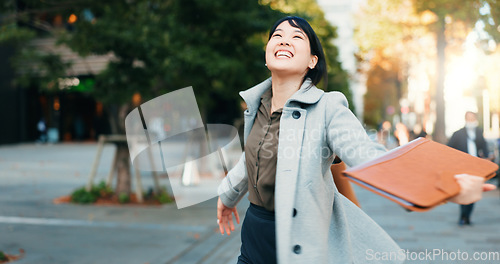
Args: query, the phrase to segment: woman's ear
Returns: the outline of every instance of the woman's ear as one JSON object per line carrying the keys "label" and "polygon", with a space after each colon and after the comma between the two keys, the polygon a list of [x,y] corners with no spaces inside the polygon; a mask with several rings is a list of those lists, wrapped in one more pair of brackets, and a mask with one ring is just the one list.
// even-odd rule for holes
{"label": "woman's ear", "polygon": [[312,55],[311,58],[311,60],[308,67],[311,69],[314,69],[318,61],[318,57],[316,55]]}

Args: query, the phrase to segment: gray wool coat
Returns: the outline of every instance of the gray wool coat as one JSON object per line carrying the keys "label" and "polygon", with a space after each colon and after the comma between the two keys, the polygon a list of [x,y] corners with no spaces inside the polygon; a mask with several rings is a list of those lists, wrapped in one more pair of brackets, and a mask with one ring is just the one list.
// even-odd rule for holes
{"label": "gray wool coat", "polygon": [[[275,208],[277,251],[278,263],[402,263],[404,255],[398,246],[385,231],[360,209],[337,191],[333,181],[330,167],[336,154],[350,167],[367,161],[385,152],[384,147],[371,141],[359,121],[348,108],[345,96],[338,92],[326,93],[312,85],[310,79],[306,79],[299,90],[288,100],[284,106],[280,122],[275,192]],[[245,157],[244,152],[238,163],[231,169],[218,188],[220,199],[227,207],[235,207],[248,190],[247,171],[245,165]],[[240,93],[248,108],[244,113],[244,142],[251,130],[260,102],[261,95],[272,86],[270,78],[256,86]]]}

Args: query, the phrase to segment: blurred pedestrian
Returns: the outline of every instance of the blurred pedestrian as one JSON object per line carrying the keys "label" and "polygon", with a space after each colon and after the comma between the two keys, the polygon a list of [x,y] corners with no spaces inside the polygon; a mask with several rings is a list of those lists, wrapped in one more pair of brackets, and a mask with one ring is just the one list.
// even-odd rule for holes
{"label": "blurred pedestrian", "polygon": [[401,146],[407,144],[409,141],[409,132],[407,126],[402,123],[397,123],[395,127],[396,127],[394,134],[396,138],[398,141],[398,146]]}
{"label": "blurred pedestrian", "polygon": [[[366,263],[368,251],[393,255],[402,252],[389,235],[358,207],[338,192],[334,184],[330,167],[336,155],[348,165],[352,166],[366,162],[386,152],[383,146],[371,140],[354,114],[349,110],[345,96],[338,92],[325,92],[315,87],[322,79],[326,88],[326,61],[319,39],[307,21],[298,17],[286,17],[277,21],[270,31],[265,56],[267,65],[272,77],[240,94],[248,106],[244,113],[245,123],[244,128],[245,150],[238,162],[223,180],[218,189],[217,216],[220,232],[229,234],[234,231],[233,214],[239,224],[239,217],[236,206],[248,191],[250,203],[241,230],[241,252],[237,263]],[[470,175],[464,175],[456,180],[463,191],[450,200],[461,203],[470,203],[481,198],[484,178]],[[384,259],[373,263],[402,263],[402,257],[389,260]]]}
{"label": "blurred pedestrian", "polygon": [[410,141],[420,137],[425,138],[427,138],[428,135],[425,130],[421,124],[415,124],[412,131],[410,133]]}
{"label": "blurred pedestrian", "polygon": [[39,133],[39,141],[42,143],[46,143],[47,141],[47,131],[45,119],[42,117],[37,124],[37,129]]}
{"label": "blurred pedestrian", "polygon": [[[489,154],[487,144],[484,138],[482,129],[480,129],[478,125],[477,114],[468,110],[465,115],[465,126],[454,133],[448,143],[448,146],[477,157],[484,158],[489,158]],[[464,205],[460,205],[460,213],[459,222],[458,222],[460,226],[467,225],[471,225],[470,218],[474,207],[474,203]]]}
{"label": "blurred pedestrian", "polygon": [[377,133],[377,142],[380,144],[384,145],[385,148],[390,150],[391,149],[396,148],[398,145],[396,138],[392,135],[392,124],[388,121],[384,121],[379,126]]}

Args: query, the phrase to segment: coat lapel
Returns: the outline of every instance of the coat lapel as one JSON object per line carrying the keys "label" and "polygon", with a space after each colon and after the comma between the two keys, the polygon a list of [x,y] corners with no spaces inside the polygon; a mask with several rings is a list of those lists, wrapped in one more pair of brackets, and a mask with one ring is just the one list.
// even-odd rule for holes
{"label": "coat lapel", "polygon": [[[306,104],[314,104],[319,101],[319,100],[325,92],[314,86],[309,78],[304,81],[299,90],[292,95],[286,102],[285,107],[290,105],[296,102]],[[249,112],[256,112],[260,104],[260,99],[263,93],[267,90],[271,88],[271,78],[269,78],[264,81],[260,83],[253,87],[239,93],[247,105]]]}
{"label": "coat lapel", "polygon": [[[265,91],[271,88],[271,78],[269,78],[253,87],[239,93],[247,105],[247,108],[244,112],[244,143],[245,143],[253,125],[260,103],[260,98]],[[295,106],[303,104],[315,104],[323,96],[324,92],[314,86],[309,78],[304,81],[299,90],[292,95],[286,102],[283,110],[292,110]]]}
{"label": "coat lapel", "polygon": [[267,89],[271,88],[271,78],[269,78],[257,85],[247,90],[243,91],[239,93],[245,102],[248,108],[244,112],[244,144],[246,144],[246,141],[249,134],[253,125],[260,103],[260,99],[262,95]]}

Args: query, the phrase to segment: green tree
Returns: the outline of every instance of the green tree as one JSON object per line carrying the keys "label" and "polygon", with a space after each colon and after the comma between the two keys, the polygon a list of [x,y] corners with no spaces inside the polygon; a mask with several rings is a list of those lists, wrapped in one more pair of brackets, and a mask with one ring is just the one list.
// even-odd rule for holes
{"label": "green tree", "polygon": [[395,114],[399,114],[399,101],[407,92],[407,81],[408,73],[412,63],[426,59],[426,52],[429,48],[422,41],[427,31],[421,18],[417,16],[410,1],[398,0],[379,1],[375,0],[368,0],[360,9],[356,16],[357,25],[355,31],[355,39],[360,48],[357,55],[359,59],[358,68],[367,75],[366,83],[367,91],[364,97],[364,122],[373,127],[386,120],[391,120],[392,116],[386,113],[387,107],[392,106]]}
{"label": "green tree", "polygon": [[[485,29],[490,35],[494,39],[498,42],[500,39],[499,14],[500,16],[500,2],[493,0],[463,0],[459,1],[447,0],[435,0],[431,1],[423,0],[414,0],[414,4],[417,12],[421,13],[427,11],[431,11],[438,17],[434,24],[429,25],[431,31],[435,32],[436,36],[437,64],[436,95],[435,93],[436,109],[436,121],[434,139],[439,142],[446,143],[444,115],[445,114],[444,97],[444,81],[446,56],[447,38],[446,31],[452,21],[460,21],[466,28],[468,33],[475,25],[477,21],[481,19],[485,24]],[[486,9],[487,11],[480,12]]]}
{"label": "green tree", "polygon": [[[163,0],[121,0],[99,1],[95,0],[79,1],[54,0],[49,2],[33,0],[11,1],[12,10],[21,9],[8,17],[12,34],[33,34],[29,27],[19,27],[19,25],[33,25],[39,15],[49,16],[61,15],[65,22],[72,15],[76,15],[76,22],[66,25],[68,30],[46,30],[45,35],[50,34],[82,56],[93,54],[113,54],[115,58],[110,61],[106,69],[95,77],[96,82],[92,92],[95,97],[107,105],[114,133],[124,133],[124,117],[134,107],[131,98],[140,93],[142,102],[185,86],[192,86],[205,123],[231,123],[241,112],[237,91],[250,87],[268,76],[264,55],[267,32],[273,22],[286,14],[270,7],[270,3],[261,3],[257,1]],[[329,26],[324,19],[314,24],[322,39],[330,66],[330,89],[343,90],[348,96],[347,79],[336,58],[338,52],[331,42],[335,35],[333,27]],[[117,144],[118,153],[116,166],[118,174],[116,193],[130,193],[130,181],[129,154],[126,144]],[[43,77],[54,82],[54,74],[38,71],[36,81]],[[22,8],[14,6],[22,1]],[[317,7],[313,13],[321,12]],[[14,39],[7,36],[0,39]]]}
{"label": "green tree", "polygon": [[479,9],[482,5],[482,1],[478,0],[463,0],[459,1],[453,0],[414,0],[414,6],[419,13],[429,10],[437,16],[437,21],[429,26],[431,31],[435,32],[436,38],[436,46],[437,56],[435,102],[436,104],[436,120],[433,139],[438,142],[445,143],[447,140],[445,133],[445,112],[444,89],[445,74],[446,50],[447,43],[445,34],[447,25],[453,20],[458,20],[464,22],[471,29],[479,18]]}
{"label": "green tree", "polygon": [[367,74],[367,82],[366,80],[367,91],[364,97],[364,120],[367,126],[377,128],[382,121],[391,120],[393,113],[387,112],[387,111],[391,106],[394,111],[399,107],[399,100],[401,97],[401,81],[399,77],[400,70],[398,67],[398,61],[393,58],[386,58],[379,52],[372,61],[372,65]]}
{"label": "green tree", "polygon": [[[96,81],[93,91],[94,96],[105,103],[108,107],[114,133],[124,133],[124,118],[133,106],[131,102],[132,95],[139,93],[144,101],[162,94],[187,86],[193,86],[205,122],[229,122],[240,113],[237,91],[249,87],[266,76],[267,70],[264,65],[264,34],[272,23],[283,14],[255,1],[244,2],[195,0],[181,1],[142,0],[130,1],[121,0],[99,1],[94,0],[73,2],[59,1],[44,2],[32,0],[23,1],[9,1],[12,12],[2,23],[2,38],[4,42],[15,40],[20,44],[34,36],[33,32],[41,30],[30,25],[37,25],[37,15],[52,16],[61,15],[65,22],[73,13],[77,18],[76,22],[68,26],[68,31],[49,30],[44,33],[55,37],[83,56],[91,54],[113,54],[115,59],[109,62],[107,69],[95,77]],[[129,154],[126,144],[117,144],[117,193],[130,193],[130,182]],[[45,71],[36,77],[56,79]]]}
{"label": "green tree", "polygon": [[[29,87],[38,84],[44,89],[51,91],[58,90],[58,83],[56,80],[65,74],[65,69],[70,64],[62,62],[59,54],[49,53],[41,53],[37,50],[33,50],[31,46],[27,44],[36,37],[49,35],[53,31],[53,27],[41,22],[39,17],[48,12],[39,1],[24,1],[7,0],[2,3],[0,17],[0,43],[3,47],[16,48],[16,54],[11,57],[11,63],[17,70],[18,75],[14,81],[14,85],[18,85],[22,87]],[[26,9],[24,12],[17,12],[21,8]],[[34,68],[33,65],[39,65]],[[58,7],[53,10],[58,10]],[[24,3],[29,2],[29,4]]]}
{"label": "green tree", "polygon": [[485,31],[488,32],[491,37],[495,40],[497,44],[500,43],[500,2],[496,0],[483,0],[483,5],[480,11],[481,17],[485,25]]}
{"label": "green tree", "polygon": [[[430,33],[434,35],[435,41],[434,47],[436,62],[435,78],[434,89],[434,99],[436,106],[436,119],[433,138],[439,142],[446,143],[444,112],[444,85],[446,56],[445,52],[451,48],[458,49],[478,20],[482,19],[485,23],[485,28],[494,39],[498,39],[498,16],[494,17],[500,9],[500,5],[497,1],[475,0],[431,0],[396,0],[382,1],[368,0],[359,19],[357,36],[361,49],[361,57],[369,59],[373,50],[382,50],[394,58],[398,58],[402,61],[401,66],[402,73],[406,75],[406,64],[411,63],[408,54],[426,53],[425,50],[410,49],[417,46],[411,43],[424,42],[420,40]],[[480,9],[489,10],[481,15]],[[454,43],[454,47],[450,47],[450,43]],[[485,8],[486,4],[490,8]]]}

